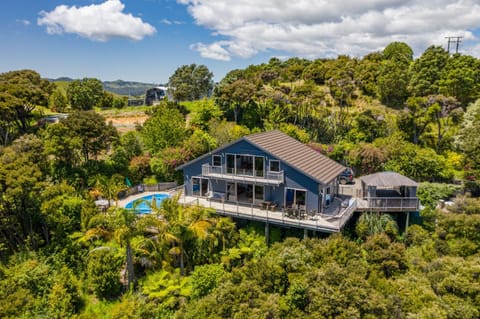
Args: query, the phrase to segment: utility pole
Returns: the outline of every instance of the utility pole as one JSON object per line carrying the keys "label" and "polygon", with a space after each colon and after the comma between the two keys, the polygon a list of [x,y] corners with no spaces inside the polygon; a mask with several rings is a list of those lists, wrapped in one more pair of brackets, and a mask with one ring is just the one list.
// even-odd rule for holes
{"label": "utility pole", "polygon": [[447,45],[447,52],[450,53],[450,48],[451,44],[455,43],[455,53],[458,53],[459,46],[462,40],[463,36],[451,36],[447,37],[444,37],[448,40]]}

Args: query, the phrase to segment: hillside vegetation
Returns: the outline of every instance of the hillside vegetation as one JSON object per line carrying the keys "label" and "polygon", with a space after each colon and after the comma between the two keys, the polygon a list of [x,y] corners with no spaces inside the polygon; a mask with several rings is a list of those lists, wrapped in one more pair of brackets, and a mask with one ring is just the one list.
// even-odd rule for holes
{"label": "hillside vegetation", "polygon": [[[480,134],[480,61],[472,56],[450,55],[440,47],[431,47],[415,60],[408,44],[395,42],[360,59],[343,56],[332,59],[311,60],[292,58],[284,61],[274,58],[266,63],[229,72],[211,92],[211,74],[205,66],[182,65],[170,79],[180,88],[176,95],[179,101],[162,101],[155,107],[127,108],[124,99],[105,91],[99,79],[74,80],[59,87],[29,69],[0,73],[0,318],[413,318],[470,319],[480,318],[480,198]],[[277,128],[332,158],[354,168],[358,175],[391,169],[421,182],[417,193],[424,207],[407,233],[400,231],[394,218],[387,214],[364,214],[343,233],[327,237],[318,233],[306,239],[294,229],[271,228],[271,246],[266,246],[263,225],[252,223],[240,226],[206,208],[182,205],[175,196],[151,207],[154,213],[140,218],[131,211],[114,205],[130,184],[183,181],[182,173],[174,169],[186,162],[245,135]],[[36,122],[48,109],[69,114],[57,123]],[[108,119],[136,116],[137,120],[126,130],[117,129]],[[103,212],[95,206],[95,199],[107,199],[111,206]],[[451,205],[437,207],[438,200],[453,200]],[[193,79],[204,82],[190,92],[195,83]],[[185,70],[200,70],[195,76]]]}
{"label": "hillside vegetation", "polygon": [[[136,96],[143,96],[146,90],[156,86],[160,86],[161,85],[151,83],[147,83],[131,81],[116,80],[114,81],[103,81],[102,84],[104,90],[118,95],[129,96],[135,97]],[[54,83],[65,90],[67,85],[71,82],[75,80],[67,77],[62,77],[55,79],[48,80]]]}

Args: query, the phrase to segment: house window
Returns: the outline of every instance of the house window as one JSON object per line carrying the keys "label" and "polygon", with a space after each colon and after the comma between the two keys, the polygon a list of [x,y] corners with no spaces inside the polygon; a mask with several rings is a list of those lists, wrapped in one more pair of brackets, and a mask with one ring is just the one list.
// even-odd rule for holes
{"label": "house window", "polygon": [[220,159],[222,158],[221,155],[213,155],[213,160],[212,158],[213,164],[213,166],[218,167],[222,166],[221,165],[222,160]]}
{"label": "house window", "polygon": [[302,206],[306,205],[306,199],[307,193],[306,195],[306,190],[302,189],[300,189],[286,188],[285,201],[286,207],[295,207]]}
{"label": "house window", "polygon": [[280,172],[280,161],[276,160],[270,160],[270,172]]}
{"label": "house window", "polygon": [[235,155],[233,154],[227,154],[226,156],[226,160],[227,174],[236,174],[236,170]]}
{"label": "house window", "polygon": [[260,177],[264,177],[264,158],[260,156],[255,156],[254,168],[255,172],[255,176]]}
{"label": "house window", "polygon": [[264,200],[264,186],[256,185],[255,186],[254,191],[255,195],[255,199],[258,200]]}
{"label": "house window", "polygon": [[192,177],[192,195],[195,196],[206,197],[208,193],[208,179],[201,178],[197,177]]}

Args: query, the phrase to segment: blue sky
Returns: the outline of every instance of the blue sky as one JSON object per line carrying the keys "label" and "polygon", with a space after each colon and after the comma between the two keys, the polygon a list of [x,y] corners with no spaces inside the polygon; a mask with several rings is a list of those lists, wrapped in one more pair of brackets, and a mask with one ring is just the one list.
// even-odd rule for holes
{"label": "blue sky", "polygon": [[446,46],[446,36],[462,36],[461,52],[480,57],[480,2],[476,0],[344,0],[328,1],[306,0],[299,1],[257,0],[50,0],[1,0],[0,5],[0,72],[22,69],[32,69],[49,78],[64,76],[75,78],[94,77],[103,80],[127,80],[158,83],[165,83],[177,67],[186,64],[205,64],[214,74],[217,82],[230,70],[268,61],[273,56],[284,58],[296,56],[312,59],[319,57],[334,57],[340,54],[360,57],[369,52],[380,50],[393,41],[406,41],[419,56],[431,44]]}

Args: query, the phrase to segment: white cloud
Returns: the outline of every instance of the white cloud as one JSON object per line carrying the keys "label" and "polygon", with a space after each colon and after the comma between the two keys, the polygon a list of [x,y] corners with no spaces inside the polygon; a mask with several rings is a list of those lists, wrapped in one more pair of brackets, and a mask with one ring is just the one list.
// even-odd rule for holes
{"label": "white cloud", "polygon": [[25,26],[29,26],[31,24],[29,20],[23,19],[17,19],[16,22],[24,25]]}
{"label": "white cloud", "polygon": [[37,21],[38,25],[45,26],[48,33],[53,34],[73,33],[95,41],[106,41],[112,38],[125,38],[133,40],[140,40],[147,36],[154,34],[157,30],[151,25],[144,22],[139,18],[123,12],[125,5],[119,0],[108,0],[100,4],[93,4],[88,6],[78,7],[74,6],[70,7],[63,5],[58,6],[52,11],[48,12],[42,11]]}
{"label": "white cloud", "polygon": [[184,24],[183,22],[175,20],[173,20],[165,19],[165,18],[160,21],[162,24],[171,25],[179,25]]}
{"label": "white cloud", "polygon": [[224,50],[223,45],[228,45],[228,43],[218,42],[216,42],[209,45],[204,45],[206,44],[200,43],[192,44],[190,47],[191,49],[199,52],[202,57],[207,58],[224,61],[228,61],[230,60],[230,56],[229,52],[225,49]]}
{"label": "white cloud", "polygon": [[478,43],[471,45],[467,46],[462,50],[460,50],[462,53],[477,57],[478,58],[480,58],[480,43]]}
{"label": "white cloud", "polygon": [[223,40],[207,44],[196,44],[191,47],[200,52],[201,56],[226,60],[228,56],[250,57],[261,51],[274,50],[284,51],[289,54],[311,58],[345,54],[360,56],[373,51],[380,50],[393,41],[403,41],[409,44],[418,55],[430,45],[446,45],[445,35],[462,36],[473,42],[478,41],[473,32],[480,29],[480,4],[478,0],[365,0],[361,1],[345,0],[328,1],[310,0],[285,1],[273,0],[238,0],[234,2],[226,0],[176,0],[185,5],[197,24],[215,31],[214,35],[221,36]]}

